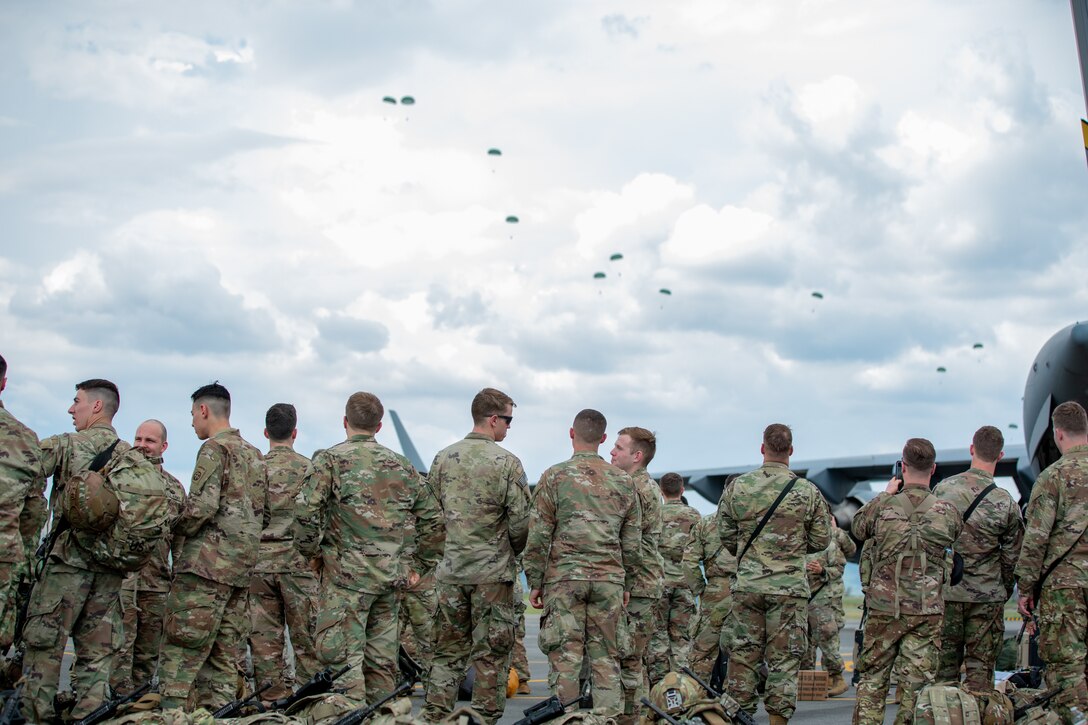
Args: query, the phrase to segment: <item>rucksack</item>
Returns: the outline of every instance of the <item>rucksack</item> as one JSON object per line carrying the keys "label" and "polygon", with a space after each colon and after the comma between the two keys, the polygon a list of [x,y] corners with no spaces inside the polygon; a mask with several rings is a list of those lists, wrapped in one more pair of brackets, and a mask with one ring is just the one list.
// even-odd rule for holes
{"label": "rucksack", "polygon": [[920,725],[983,725],[976,699],[969,693],[954,685],[942,684],[933,684],[925,687],[917,697],[914,710],[914,722]]}
{"label": "rucksack", "polygon": [[[904,494],[890,496],[889,503],[899,509],[906,517],[906,522],[909,528],[905,546],[896,544],[891,552],[885,550],[889,545],[886,538],[881,540],[876,551],[872,556],[871,572],[879,571],[880,567],[894,558],[895,608],[895,616],[899,617],[899,597],[901,589],[900,578],[904,559],[909,557],[915,562],[920,559],[922,572],[926,571],[930,559],[937,561],[943,571],[947,573],[951,564],[949,551],[938,545],[927,542],[921,534],[923,522],[921,517],[936,503],[937,497],[927,490],[927,496],[915,507]],[[912,562],[912,569],[916,564]]]}
{"label": "rucksack", "polygon": [[76,533],[97,563],[117,570],[131,572],[141,570],[162,541],[171,535],[173,525],[180,514],[182,503],[175,500],[176,494],[168,487],[166,478],[140,449],[130,448],[122,453],[114,455],[101,473],[106,489],[118,499],[117,519],[102,533]]}

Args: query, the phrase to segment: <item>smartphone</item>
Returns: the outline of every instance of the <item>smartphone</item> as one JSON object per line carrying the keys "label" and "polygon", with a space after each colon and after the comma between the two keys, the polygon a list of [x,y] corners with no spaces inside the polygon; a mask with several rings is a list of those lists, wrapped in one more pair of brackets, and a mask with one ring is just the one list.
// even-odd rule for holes
{"label": "smartphone", "polygon": [[902,490],[903,486],[902,461],[901,459],[896,461],[893,465],[892,477],[899,481],[897,492]]}

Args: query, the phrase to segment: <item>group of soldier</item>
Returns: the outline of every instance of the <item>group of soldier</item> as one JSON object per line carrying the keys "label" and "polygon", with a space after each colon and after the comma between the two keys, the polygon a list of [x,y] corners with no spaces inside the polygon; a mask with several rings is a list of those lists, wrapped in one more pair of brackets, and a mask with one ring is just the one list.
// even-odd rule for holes
{"label": "group of soldier", "polygon": [[[423,665],[424,721],[439,722],[452,711],[467,670],[473,668],[472,706],[486,725],[502,717],[512,663],[527,687],[521,571],[529,585],[528,602],[542,611],[538,646],[549,659],[549,688],[564,702],[577,702],[588,680],[596,714],[633,725],[640,715],[639,698],[669,673],[689,666],[702,678],[727,661],[726,690],[751,714],[762,699],[773,724],[788,722],[795,709],[797,671],[813,667],[818,647],[834,695],[846,690],[839,650],[843,566],[860,540],[865,611],[855,723],[880,723],[893,668],[902,705],[896,722],[910,722],[917,691],[936,678],[958,680],[964,666],[968,688],[991,688],[1006,601],[1019,584],[1021,612],[1029,619],[1038,608],[1041,653],[1052,684],[1065,688],[1069,705],[1087,709],[1085,633],[1088,625],[1088,421],[1077,403],[1063,403],[1054,410],[1055,443],[1064,457],[1041,474],[1027,509],[1027,535],[1016,502],[992,481],[1004,444],[999,430],[984,426],[973,438],[971,470],[930,487],[936,453],[926,439],[910,439],[903,450],[902,474],[858,512],[847,536],[814,485],[789,471],[793,433],[776,423],[763,431],[763,466],[730,481],[714,514],[703,518],[683,501],[684,479],[673,473],[655,482],[646,471],[656,452],[655,434],[635,425],[619,430],[608,463],[597,452],[607,438],[605,416],[590,408],[577,414],[569,431],[573,456],[545,471],[532,493],[520,459],[500,445],[512,426],[515,403],[506,393],[487,387],[472,399],[472,432],[437,454],[425,478],[402,456],[375,442],[385,410],[376,395],[358,391],[347,399],[343,419],[345,440],[307,458],[293,450],[297,421],[294,406],[278,402],[265,415],[268,452],[263,455],[230,425],[230,392],[215,382],[192,394],[192,427],[202,441],[188,492],[162,466],[168,444],[166,427],[154,418],[139,425],[131,447],[111,426],[121,397],[112,381],[93,379],[78,383],[70,412],[76,432],[40,439],[0,406],[1,534],[8,543],[0,555],[0,647],[22,656],[23,708],[31,722],[81,718],[111,694],[157,678],[157,694],[148,707],[212,710],[235,698],[250,653],[254,683],[270,681],[263,699],[275,700],[323,667],[344,673],[338,684],[355,703],[373,702],[396,687],[400,641],[409,642]],[[101,538],[118,531],[91,525],[108,501],[139,494],[159,502],[169,526],[137,569],[102,556]],[[157,475],[152,492],[109,483],[117,459],[137,454]],[[71,696],[58,692],[62,657],[68,636],[75,645]],[[964,561],[962,582],[951,584],[953,551]],[[293,668],[284,654],[285,624],[294,650]],[[7,365],[0,357],[0,392],[7,384]]]}

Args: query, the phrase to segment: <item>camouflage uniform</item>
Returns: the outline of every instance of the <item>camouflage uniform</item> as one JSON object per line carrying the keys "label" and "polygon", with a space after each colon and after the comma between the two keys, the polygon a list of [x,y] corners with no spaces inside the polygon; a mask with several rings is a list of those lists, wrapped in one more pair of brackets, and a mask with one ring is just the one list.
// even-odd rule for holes
{"label": "camouflage uniform", "polygon": [[683,554],[693,529],[700,519],[698,511],[678,499],[665,501],[662,510],[663,525],[659,548],[664,560],[664,591],[655,611],[655,624],[645,658],[648,678],[651,687],[661,680],[669,671],[679,672],[681,667],[688,665],[691,645],[691,620],[695,612],[695,601],[682,567]]}
{"label": "camouflage uniform", "polygon": [[[512,651],[512,668],[518,676],[520,690],[522,685],[528,686],[531,676],[526,649],[524,642],[526,634],[526,622],[525,617],[526,613],[525,592],[519,575],[514,581],[514,603],[516,624],[514,644]],[[519,571],[523,569],[520,565]]]}
{"label": "camouflage uniform", "polygon": [[19,606],[19,581],[29,581],[34,550],[47,513],[44,495],[44,477],[42,473],[42,452],[36,435],[7,411],[0,401],[0,652],[6,652],[13,642],[16,617]]}
{"label": "camouflage uniform", "polygon": [[234,697],[240,675],[238,659],[250,630],[249,584],[257,560],[260,532],[268,518],[264,464],[259,451],[241,437],[237,429],[228,428],[205,440],[199,450],[183,514],[173,531],[184,538],[174,559],[174,580],[167,602],[159,669],[163,708],[219,707]]}
{"label": "camouflage uniform", "polygon": [[395,688],[398,646],[397,591],[405,586],[412,572],[422,575],[433,567],[442,549],[441,517],[437,499],[406,458],[377,443],[372,434],[354,434],[340,444],[316,454],[297,499],[295,545],[305,558],[322,557],[321,595],[314,640],[317,659],[337,670],[349,665],[352,669],[337,682],[347,689],[347,695],[358,702],[373,702]]}
{"label": "camouflage uniform", "polygon": [[433,569],[424,574],[416,584],[403,590],[399,611],[400,635],[400,643],[422,668],[424,684],[433,658],[434,622],[437,604],[436,599],[436,583]]}
{"label": "camouflage uniform", "polygon": [[1088,537],[1083,535],[1088,517],[1088,445],[1070,447],[1061,458],[1043,471],[1034,485],[1026,511],[1026,528],[1015,574],[1021,597],[1032,593],[1042,574],[1065,552],[1069,552],[1044,581],[1041,596],[1035,605],[1039,626],[1039,654],[1046,664],[1047,687],[1063,689],[1063,703],[1088,712],[1088,690],[1085,679],[1085,663],[1088,659],[1088,645],[1085,634],[1088,630]]}
{"label": "camouflage uniform", "polygon": [[630,640],[629,651],[621,652],[621,675],[624,697],[624,713],[618,720],[619,725],[633,725],[638,719],[640,698],[648,694],[645,684],[643,660],[652,632],[654,610],[663,593],[664,561],[658,549],[662,528],[660,488],[643,467],[630,475],[641,514],[640,563],[636,570],[626,613],[627,629]]}
{"label": "camouflage uniform", "polygon": [[[1018,506],[1009,493],[996,487],[979,504],[965,523],[954,549],[964,557],[964,575],[959,585],[944,589],[945,604],[938,681],[959,681],[961,664],[966,663],[966,685],[974,691],[984,691],[993,687],[995,663],[1003,642],[1004,630],[1004,602],[1012,595],[1015,568],[1023,535],[1023,525]],[[980,492],[995,482],[991,473],[974,468],[943,481],[933,490],[939,498],[950,501],[963,515]]]}
{"label": "camouflage uniform", "polygon": [[[795,710],[797,675],[801,659],[807,649],[807,600],[809,589],[804,567],[806,554],[822,551],[830,541],[830,518],[823,498],[814,485],[801,478],[780,504],[754,542],[750,540],[759,522],[794,475],[784,463],[766,462],[761,468],[738,477],[722,495],[717,512],[720,538],[729,552],[739,557],[733,592],[733,615],[737,630],[729,662],[727,690],[751,714],[759,704],[757,689],[760,665],[766,661],[769,670],[764,698],[766,710],[788,720]],[[750,541],[749,550],[740,558],[740,553]]]}
{"label": "camouflage uniform", "polygon": [[731,651],[732,627],[725,625],[732,606],[730,582],[736,571],[736,558],[725,547],[719,534],[716,514],[711,514],[701,518],[694,528],[683,555],[683,569],[692,594],[699,599],[699,609],[693,633],[689,667],[705,680],[709,680],[723,639],[727,642],[725,652]]}
{"label": "camouflage uniform", "polygon": [[[24,636],[27,649],[24,659],[25,690],[23,702],[28,706],[30,722],[45,722],[52,719],[63,654],[68,635],[74,639],[76,656],[72,669],[72,680],[77,699],[71,715],[77,719],[86,715],[108,697],[108,686],[116,652],[123,644],[120,602],[117,595],[123,574],[95,562],[86,544],[91,542],[90,536],[67,529],[59,536],[31,596]],[[54,476],[49,508],[54,512],[53,527],[60,525],[59,501],[67,482],[74,474],[87,469],[96,455],[119,439],[109,423],[101,422],[77,432],[49,437],[41,442],[43,476]],[[114,452],[122,452],[131,446],[121,441]]]}
{"label": "camouflage uniform", "polygon": [[534,493],[529,533],[524,556],[526,576],[531,589],[543,590],[544,606],[538,644],[549,660],[549,685],[564,703],[578,698],[580,676],[584,652],[589,661],[595,713],[611,718],[622,714],[623,702],[619,663],[621,638],[626,638],[622,595],[630,586],[639,563],[641,524],[636,497],[626,472],[606,462],[594,451],[576,451],[570,459],[544,471]]}
{"label": "camouflage uniform", "polygon": [[272,446],[265,458],[270,523],[262,531],[257,564],[250,586],[252,630],[249,638],[255,683],[271,681],[274,685],[261,696],[269,701],[290,694],[294,684],[285,654],[285,624],[289,630],[294,653],[294,673],[300,681],[307,681],[320,669],[314,655],[313,632],[318,582],[307,561],[295,550],[291,530],[294,522],[295,500],[310,462],[306,457],[285,446]]}
{"label": "camouflage uniform", "polygon": [[486,725],[492,725],[503,715],[515,626],[512,584],[517,573],[516,557],[524,548],[528,530],[529,504],[527,481],[520,460],[483,434],[470,433],[466,438],[437,453],[427,480],[441,501],[446,531],[444,555],[436,570],[438,602],[434,656],[422,715],[431,722],[440,720],[454,709],[457,689],[471,660],[476,670],[471,706],[482,714]]}
{"label": "camouflage uniform", "polygon": [[[170,564],[171,540],[163,539],[148,562],[139,572],[132,572],[124,577],[120,594],[123,616],[124,646],[118,653],[111,679],[111,686],[115,692],[126,693],[152,679],[156,672],[166,608],[166,600],[170,590],[172,574]],[[184,509],[185,491],[179,480],[161,468],[163,459],[156,457],[148,459],[156,464],[167,483],[166,491],[174,507],[172,518],[178,519]]]}
{"label": "camouflage uniform", "polygon": [[[859,676],[853,722],[859,725],[875,725],[884,722],[884,710],[890,674],[894,663],[898,679],[897,692],[900,703],[895,723],[912,723],[915,700],[922,688],[933,681],[937,671],[944,600],[942,592],[950,572],[951,549],[962,528],[961,515],[954,505],[933,495],[927,487],[908,485],[899,494],[880,493],[857,512],[852,523],[853,534],[862,542],[873,538],[872,569],[864,592],[868,611],[865,627],[865,640],[856,665]],[[916,539],[918,555],[911,555],[911,543]],[[914,524],[910,522],[909,510],[916,512]]]}
{"label": "camouflage uniform", "polygon": [[823,552],[811,555],[806,559],[819,561],[824,570],[819,574],[807,571],[811,596],[808,605],[808,621],[809,647],[801,663],[801,669],[814,669],[817,647],[822,652],[822,667],[832,676],[841,676],[844,666],[840,653],[840,631],[843,626],[842,599],[844,590],[843,575],[847,558],[855,553],[856,545],[846,532],[837,528],[832,528],[832,540]]}

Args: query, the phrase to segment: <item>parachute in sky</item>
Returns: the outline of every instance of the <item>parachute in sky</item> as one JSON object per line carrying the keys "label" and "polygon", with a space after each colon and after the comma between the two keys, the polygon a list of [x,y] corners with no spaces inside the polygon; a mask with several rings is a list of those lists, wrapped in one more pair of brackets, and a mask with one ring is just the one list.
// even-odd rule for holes
{"label": "parachute in sky", "polygon": [[519,217],[512,215],[510,215],[505,218],[505,222],[509,224],[519,224]]}
{"label": "parachute in sky", "polygon": [[610,261],[618,261],[623,259],[624,255],[621,253],[615,253],[610,256]]}
{"label": "parachute in sky", "polygon": [[395,97],[389,96],[383,96],[382,102],[388,104],[396,105],[397,101]]}
{"label": "parachute in sky", "polygon": [[414,97],[410,96],[403,96],[400,101],[401,105],[414,105],[415,101]]}
{"label": "parachute in sky", "polygon": [[489,148],[487,152],[488,156],[502,156],[502,151],[497,148]]}
{"label": "parachute in sky", "polygon": [[983,343],[977,342],[978,343],[974,343],[973,348],[974,349],[978,350],[979,349],[983,349],[984,347]]}
{"label": "parachute in sky", "polygon": [[1008,424],[1008,426],[1009,428],[1014,430],[1018,429],[1018,425],[1015,423],[1012,423]]}
{"label": "parachute in sky", "polygon": [[824,299],[824,296],[822,292],[817,291],[813,291],[811,294],[812,297],[818,299]]}
{"label": "parachute in sky", "polygon": [[947,371],[945,367],[941,366],[936,369],[936,372],[941,373],[946,373]]}
{"label": "parachute in sky", "polygon": [[596,272],[593,276],[594,279],[605,279],[606,277],[606,273],[602,272]]}
{"label": "parachute in sky", "polygon": [[672,295],[672,291],[670,289],[666,288],[662,288],[660,289],[659,290],[659,294],[663,295],[670,296]]}

